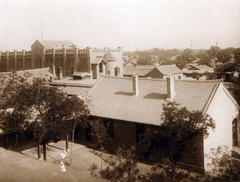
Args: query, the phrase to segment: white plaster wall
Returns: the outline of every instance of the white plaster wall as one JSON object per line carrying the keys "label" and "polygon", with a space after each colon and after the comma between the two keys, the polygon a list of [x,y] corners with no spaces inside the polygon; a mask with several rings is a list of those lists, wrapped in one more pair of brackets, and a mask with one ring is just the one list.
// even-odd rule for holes
{"label": "white plaster wall", "polygon": [[[227,146],[229,150],[232,150],[232,120],[238,116],[238,109],[224,90],[222,83],[221,83],[207,111],[207,114],[211,116],[214,121],[215,121],[216,127],[214,131],[212,130],[209,131],[209,135],[207,139],[204,139],[204,153],[207,154],[209,153],[211,148],[216,148],[219,146]],[[204,163],[206,169],[207,165],[208,160],[206,156]]]}
{"label": "white plaster wall", "polygon": [[108,71],[110,71],[112,76],[114,76],[114,68],[118,66],[120,69],[120,76],[123,77],[123,49],[121,48],[113,49],[107,48],[105,49],[89,49],[90,61],[91,62],[98,56],[104,56],[108,51],[117,59],[113,62],[107,62],[106,69],[106,75],[108,75]]}

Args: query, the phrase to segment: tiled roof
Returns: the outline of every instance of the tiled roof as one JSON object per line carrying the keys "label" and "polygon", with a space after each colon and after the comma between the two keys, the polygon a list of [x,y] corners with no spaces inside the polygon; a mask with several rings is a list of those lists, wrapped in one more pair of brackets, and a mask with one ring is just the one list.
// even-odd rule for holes
{"label": "tiled roof", "polygon": [[89,91],[90,91],[91,87],[77,87],[65,86],[67,87],[62,87],[63,91],[67,93],[69,95],[86,96]]}
{"label": "tiled roof", "polygon": [[182,72],[175,64],[173,65],[162,65],[164,66],[155,65],[157,66],[153,65],[138,65],[134,68],[135,67],[129,68],[129,67],[125,69],[123,74],[126,75],[133,75],[135,73],[139,75],[140,76],[146,76],[151,71],[155,68],[164,75],[173,74],[182,73]]}
{"label": "tiled roof", "polygon": [[156,66],[154,65],[138,65],[137,64],[136,69],[143,70],[147,70],[145,69],[151,70]]}
{"label": "tiled roof", "polygon": [[149,73],[153,68],[154,70],[155,65],[138,65],[134,68],[127,68],[123,71],[123,75],[133,75],[135,73],[139,76],[144,76]]}
{"label": "tiled roof", "polygon": [[182,72],[175,64],[171,65],[166,65],[156,66],[156,67],[159,71],[160,72],[164,75],[173,74],[183,73]]}
{"label": "tiled roof", "polygon": [[126,67],[131,67],[132,68],[136,66],[134,63],[130,62],[131,63],[126,64]]}
{"label": "tiled roof", "polygon": [[[158,79],[141,79],[140,77],[138,82],[139,88],[139,96],[132,96],[132,78],[112,77],[107,76],[103,76],[93,87],[90,92],[90,96],[92,101],[90,105],[91,115],[95,116],[115,119],[141,123],[145,123],[157,125],[161,124],[162,104],[166,103],[167,93],[167,85],[166,80]],[[186,107],[190,110],[203,110],[214,89],[218,82],[216,81],[193,81],[175,80],[175,87],[176,95],[173,101],[180,103],[182,107]]]}
{"label": "tiled roof", "polygon": [[135,72],[138,76],[142,76],[143,77],[144,76],[152,70],[146,69],[142,69],[138,70],[140,69],[130,68],[125,68],[123,72],[123,75],[128,76],[130,76],[134,74]]}
{"label": "tiled roof", "polygon": [[116,59],[112,54],[111,52],[107,52],[104,56],[103,59],[106,61],[115,61]]}
{"label": "tiled roof", "polygon": [[76,46],[70,41],[53,41],[43,40],[39,40],[40,44],[41,42],[43,46],[44,45],[46,49],[50,49],[54,48],[57,49],[61,48],[62,49],[64,45],[64,48],[69,49],[75,48]]}
{"label": "tiled roof", "polygon": [[194,73],[198,73],[202,74],[206,72],[211,73],[215,72],[214,71],[212,68],[206,65],[190,65],[188,69],[183,69],[184,74],[185,73],[189,73],[190,74],[196,72]]}

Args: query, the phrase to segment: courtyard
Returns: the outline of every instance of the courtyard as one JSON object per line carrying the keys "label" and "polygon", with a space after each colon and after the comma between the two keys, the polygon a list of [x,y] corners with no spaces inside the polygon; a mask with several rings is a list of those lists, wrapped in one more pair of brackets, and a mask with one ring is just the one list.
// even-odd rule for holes
{"label": "courtyard", "polygon": [[[17,148],[10,143],[7,150],[2,146],[0,146],[0,181],[6,182],[11,181],[26,182],[30,181],[41,182],[55,181],[59,182],[64,181],[65,182],[72,181],[70,182],[79,181],[97,181],[102,182],[107,181],[99,178],[94,178],[90,175],[89,168],[92,163],[100,164],[100,158],[96,156],[92,153],[90,149],[82,145],[74,143],[73,146],[72,158],[72,162],[71,166],[69,165],[70,161],[70,150],[65,159],[61,159],[60,153],[65,147],[65,141],[61,141],[57,143],[52,143],[48,144],[47,149],[47,161],[43,161],[42,158],[38,160],[37,149],[34,145],[31,149],[29,146],[26,150],[18,151],[23,149],[24,141],[19,141]],[[60,162],[64,163],[66,169],[65,173],[61,171]],[[71,141],[70,143],[70,149],[71,147]]]}

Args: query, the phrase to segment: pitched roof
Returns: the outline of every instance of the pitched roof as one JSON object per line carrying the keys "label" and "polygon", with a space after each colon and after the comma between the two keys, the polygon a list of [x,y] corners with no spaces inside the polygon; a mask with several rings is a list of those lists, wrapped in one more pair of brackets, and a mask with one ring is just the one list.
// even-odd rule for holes
{"label": "pitched roof", "polygon": [[41,40],[37,40],[47,49],[62,49],[63,47],[67,49],[72,49],[76,47],[76,45],[75,45],[70,41],[66,40],[64,41],[57,41]]}
{"label": "pitched roof", "polygon": [[[91,115],[95,116],[108,118],[128,121],[141,123],[145,123],[157,125],[161,124],[162,104],[168,102],[166,101],[167,95],[167,84],[166,80],[158,79],[145,79],[139,78],[138,82],[139,88],[139,96],[132,96],[132,78],[124,78],[118,77],[102,76],[95,84],[89,93],[92,101],[90,105]],[[190,110],[203,110],[214,89],[218,83],[218,81],[193,81],[175,80],[175,87],[176,95],[173,100],[181,104],[180,107],[186,107]]]}
{"label": "pitched roof", "polygon": [[172,65],[160,65],[162,66],[158,65],[138,65],[134,68],[135,67],[129,68],[129,67],[125,69],[123,74],[126,75],[133,75],[135,73],[139,75],[140,76],[145,76],[149,73],[155,68],[164,75],[173,74],[183,73],[182,72],[175,64]]}
{"label": "pitched roof", "polygon": [[214,71],[212,68],[206,65],[193,65],[191,64],[188,69],[183,69],[183,72],[186,73],[194,73],[194,72],[203,74],[204,73],[206,72],[213,73]]}
{"label": "pitched roof", "polygon": [[162,66],[158,65],[160,66],[157,65],[156,67],[159,71],[160,72],[164,75],[173,74],[175,74],[182,73],[182,69],[181,71],[175,64],[171,65],[160,65]]}
{"label": "pitched roof", "polygon": [[153,68],[154,70],[155,65],[137,65],[136,67],[128,68],[127,68],[123,71],[123,75],[129,75],[129,76],[134,74],[135,73],[139,76],[144,76],[149,73]]}
{"label": "pitched roof", "polygon": [[104,59],[100,56],[98,56],[90,63],[93,64],[98,64],[102,61],[105,63],[106,63],[106,60],[103,60]]}
{"label": "pitched roof", "polygon": [[67,87],[62,87],[62,90],[68,94],[68,95],[72,95],[83,96],[88,95],[86,94],[90,91],[91,87],[83,87],[82,85],[82,87],[66,86]]}
{"label": "pitched roof", "polygon": [[107,52],[104,56],[103,59],[106,61],[115,61],[116,59],[112,54],[111,52]]}
{"label": "pitched roof", "polygon": [[127,64],[126,63],[126,67],[130,67],[133,68],[137,65],[132,62],[131,62]]}

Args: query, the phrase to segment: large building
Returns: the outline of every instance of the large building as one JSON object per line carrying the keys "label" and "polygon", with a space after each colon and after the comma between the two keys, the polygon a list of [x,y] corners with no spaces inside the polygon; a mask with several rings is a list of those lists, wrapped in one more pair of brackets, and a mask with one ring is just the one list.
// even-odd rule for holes
{"label": "large building", "polygon": [[4,52],[0,52],[0,72],[6,72],[14,70],[18,71],[21,70],[34,69],[41,68],[50,67],[52,73],[59,76],[61,72],[64,76],[69,76],[77,72],[87,72],[91,74],[93,79],[97,79],[100,74],[106,75],[117,76],[123,76],[123,50],[121,46],[116,49],[111,49],[107,47],[103,49],[99,49],[93,48],[88,47],[83,49],[80,49],[70,41],[54,41],[36,40],[31,47],[31,51],[24,51],[26,50],[9,52],[9,51]]}

